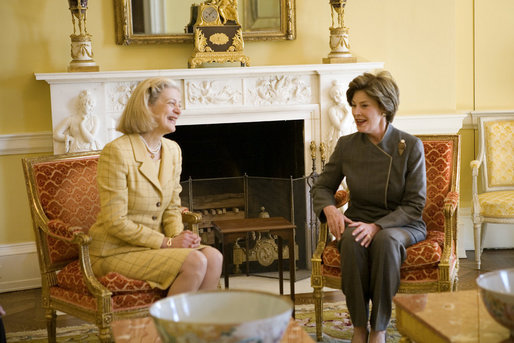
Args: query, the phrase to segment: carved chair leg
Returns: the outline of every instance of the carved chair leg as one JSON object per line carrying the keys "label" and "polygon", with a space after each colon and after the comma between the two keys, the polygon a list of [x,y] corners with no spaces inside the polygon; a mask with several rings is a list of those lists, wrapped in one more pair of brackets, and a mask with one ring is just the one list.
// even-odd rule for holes
{"label": "carved chair leg", "polygon": [[476,223],[478,224],[474,224],[474,234],[475,254],[475,260],[476,268],[480,270],[481,264],[481,253],[482,249],[481,246],[483,235],[481,228],[482,230],[482,224],[480,223]]}
{"label": "carved chair leg", "polygon": [[322,341],[322,337],[323,315],[323,300],[322,287],[313,287],[313,291],[314,305],[315,313],[316,333],[316,337],[317,341]]}
{"label": "carved chair leg", "polygon": [[47,326],[48,343],[55,343],[56,341],[56,311],[51,309],[47,309],[45,315]]}
{"label": "carved chair leg", "polygon": [[100,342],[105,343],[109,343],[114,342],[114,340],[111,332],[111,328],[109,327],[104,327],[98,326],[99,330],[99,338]]}

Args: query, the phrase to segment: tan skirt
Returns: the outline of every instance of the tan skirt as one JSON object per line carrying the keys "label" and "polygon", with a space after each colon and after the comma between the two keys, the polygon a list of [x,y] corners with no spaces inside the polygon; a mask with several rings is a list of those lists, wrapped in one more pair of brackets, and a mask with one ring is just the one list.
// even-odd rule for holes
{"label": "tan skirt", "polygon": [[147,281],[151,287],[165,290],[169,288],[177,276],[187,256],[194,250],[201,249],[206,246],[201,246],[196,249],[184,248],[162,249],[152,249],[121,254],[105,257],[99,257],[91,256],[92,268],[96,276],[100,277],[110,272],[116,272],[129,278]]}

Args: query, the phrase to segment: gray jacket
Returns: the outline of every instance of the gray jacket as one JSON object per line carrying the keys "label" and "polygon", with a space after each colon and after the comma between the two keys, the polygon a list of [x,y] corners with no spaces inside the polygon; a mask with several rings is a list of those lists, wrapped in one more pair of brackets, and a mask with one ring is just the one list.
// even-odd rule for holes
{"label": "gray jacket", "polygon": [[[357,132],[340,138],[326,166],[311,190],[313,196],[315,213],[322,221],[326,220],[322,211],[324,207],[335,204],[334,195],[345,176],[350,193],[350,202],[345,215],[354,221],[360,221],[368,223],[374,223],[385,229],[393,227],[397,228],[404,227],[410,228],[417,241],[424,239],[426,235],[426,226],[422,219],[422,212],[425,206],[426,192],[426,176],[424,152],[423,145],[420,139],[397,129],[389,124],[382,141],[377,145],[373,144],[369,139],[366,134]],[[400,154],[402,144],[405,150]]]}

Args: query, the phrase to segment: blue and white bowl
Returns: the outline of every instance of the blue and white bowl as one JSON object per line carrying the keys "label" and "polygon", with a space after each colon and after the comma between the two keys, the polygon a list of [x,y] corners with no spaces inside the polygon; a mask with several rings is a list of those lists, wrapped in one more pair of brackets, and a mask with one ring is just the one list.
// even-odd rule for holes
{"label": "blue and white bowl", "polygon": [[489,313],[496,321],[510,330],[511,337],[514,338],[514,268],[510,269],[506,269],[485,273],[479,276],[476,280],[478,286],[481,292],[483,302]]}
{"label": "blue and white bowl", "polygon": [[165,298],[153,304],[150,308],[149,312],[155,323],[158,332],[163,342],[186,343],[258,343],[275,343],[280,341],[290,321],[293,308],[293,302],[286,297],[264,292],[245,290],[216,290],[218,291],[191,292]]}

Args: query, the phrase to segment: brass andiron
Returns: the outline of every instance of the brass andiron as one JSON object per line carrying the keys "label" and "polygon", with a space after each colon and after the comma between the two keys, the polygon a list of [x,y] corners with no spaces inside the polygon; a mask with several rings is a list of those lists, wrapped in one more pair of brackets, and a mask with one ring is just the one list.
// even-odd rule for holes
{"label": "brass andiron", "polygon": [[350,54],[349,33],[349,28],[344,25],[344,13],[347,0],[329,0],[331,8],[332,26],[329,28],[330,32],[330,38],[329,43],[331,50],[327,58],[323,58],[322,62],[328,64],[335,63],[351,63],[356,62],[357,59]]}
{"label": "brass andiron", "polygon": [[99,67],[93,59],[93,56],[91,40],[91,36],[87,31],[86,25],[87,17],[88,0],[68,0],[69,5],[69,9],[71,13],[73,26],[73,34],[70,35],[71,41],[71,54],[72,60],[68,68],[68,72],[80,72],[99,71]]}
{"label": "brass andiron", "polygon": [[325,143],[321,142],[320,145],[319,149],[320,151],[321,169],[323,171],[325,166],[326,158],[326,147]]}

